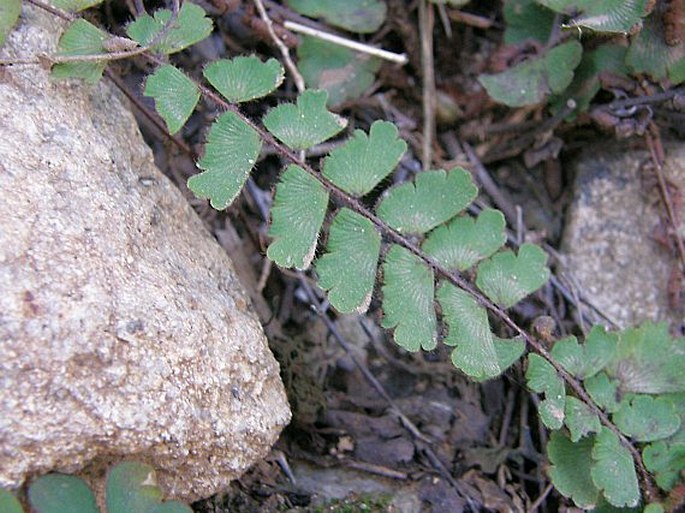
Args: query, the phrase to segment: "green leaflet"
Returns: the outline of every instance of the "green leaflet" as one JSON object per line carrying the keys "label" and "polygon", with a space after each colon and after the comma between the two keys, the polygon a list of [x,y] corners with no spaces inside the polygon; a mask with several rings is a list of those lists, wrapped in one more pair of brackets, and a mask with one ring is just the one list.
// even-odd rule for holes
{"label": "green leaflet", "polygon": [[223,59],[212,62],[204,69],[203,74],[212,86],[228,101],[232,103],[238,103],[245,102],[266,96],[279,87],[284,80],[284,70],[278,61],[272,58],[264,62],[254,56],[240,56],[230,60]]}
{"label": "green leaflet", "polygon": [[163,493],[156,483],[154,470],[150,465],[134,462],[124,462],[111,469],[107,478],[106,489],[106,504],[108,513],[192,513],[191,507],[176,501],[162,502]]}
{"label": "green leaflet", "polygon": [[585,379],[595,375],[609,363],[615,354],[618,335],[606,332],[605,328],[599,325],[594,325],[583,346],[579,345],[575,337],[571,336],[557,341],[551,351],[552,356],[570,373],[578,378]]}
{"label": "green leaflet", "polygon": [[398,138],[398,130],[393,123],[382,121],[376,121],[371,126],[368,137],[362,130],[356,130],[350,139],[342,146],[332,151],[324,161],[322,174],[337,186],[352,195],[359,197],[369,193],[382,180],[392,172],[399,162],[407,147],[406,142]]}
{"label": "green leaflet", "polygon": [[628,449],[622,446],[616,435],[604,426],[601,431],[596,437],[592,452],[593,465],[591,471],[592,480],[596,487],[602,491],[604,496],[611,505],[618,507],[632,507],[637,505],[640,500],[640,493],[636,474],[632,458]]}
{"label": "green leaflet", "polygon": [[30,485],[28,493],[29,502],[32,509],[39,513],[99,513],[95,498],[87,484],[81,478],[64,474],[52,473],[40,477]]}
{"label": "green leaflet", "polygon": [[654,475],[658,486],[665,490],[670,490],[674,488],[681,477],[681,473],[685,468],[685,444],[671,444],[666,441],[660,441],[647,445],[643,450],[642,457],[644,464],[648,471]]}
{"label": "green leaflet", "polygon": [[16,23],[21,13],[21,0],[5,0],[0,3],[0,48],[5,42],[7,36]]}
{"label": "green leaflet", "polygon": [[499,375],[522,355],[525,348],[525,342],[518,340],[502,340],[495,337],[491,331],[486,311],[466,292],[448,283],[443,283],[438,290],[437,298],[442,308],[443,317],[449,328],[449,335],[443,342],[448,345],[457,346],[453,352],[451,358],[454,365],[468,375],[477,380],[489,379]]}
{"label": "green leaflet", "polygon": [[619,379],[621,391],[646,394],[675,393],[685,391],[685,338],[672,339],[669,334],[667,324],[647,322],[637,328],[628,329],[620,334],[615,356],[608,365],[606,371],[609,376]]}
{"label": "green leaflet", "polygon": [[521,245],[517,256],[510,250],[501,252],[479,264],[476,284],[492,301],[507,308],[511,307],[546,283],[549,278],[550,272],[546,266],[547,254],[540,248],[534,244],[526,243]]}
{"label": "green leaflet", "polygon": [[597,503],[599,492],[591,479],[592,451],[594,437],[583,438],[576,443],[571,442],[565,435],[558,431],[552,431],[547,447],[547,452],[551,465],[548,472],[554,486],[561,494],[572,499],[578,507],[590,509]]}
{"label": "green leaflet", "polygon": [[347,126],[347,120],[326,110],[327,92],[323,91],[306,90],[298,97],[296,105],[290,104],[282,104],[270,110],[263,120],[264,126],[278,139],[291,148],[297,150],[304,150],[322,142],[334,136]]}
{"label": "green leaflet", "polygon": [[51,0],[50,3],[59,8],[65,11],[72,12],[78,12],[102,3],[103,0]]}
{"label": "green leaflet", "polygon": [[565,403],[565,416],[564,423],[569,428],[570,436],[572,442],[578,442],[581,438],[585,437],[591,433],[598,433],[601,429],[601,424],[596,414],[583,402],[572,396],[566,396]]}
{"label": "green leaflet", "polygon": [[375,32],[381,25],[385,19],[387,8],[384,2],[380,0],[347,0],[343,2],[336,0],[288,0],[289,7],[306,16],[323,18],[330,24],[353,32],[366,33]]}
{"label": "green leaflet", "polygon": [[154,73],[147,78],[143,95],[154,97],[156,110],[165,121],[170,134],[174,134],[179,131],[191,115],[199,100],[200,93],[195,83],[179,70],[172,65],[166,64],[157,69]]}
{"label": "green leaflet", "polygon": [[[204,10],[199,5],[184,1],[172,28],[150,49],[165,54],[171,54],[182,50],[208,37],[212,31],[213,25],[211,19],[207,18]],[[148,46],[164,28],[171,18],[172,12],[166,8],[155,11],[154,17],[147,14],[142,15],[130,24],[126,30],[129,37],[143,46]]]}
{"label": "green leaflet", "polygon": [[516,65],[501,73],[480,75],[479,80],[493,99],[511,107],[517,107],[539,103],[552,93],[561,93],[572,81],[574,68],[580,63],[582,52],[582,45],[576,41],[569,41],[549,50],[544,54]]}
{"label": "green leaflet", "polygon": [[613,413],[618,410],[619,406],[617,399],[619,395],[618,386],[618,382],[614,380],[610,380],[605,372],[601,372],[585,380],[584,387],[594,402],[601,408]]}
{"label": "green leaflet", "polygon": [[646,14],[648,0],[604,0],[600,2],[593,0],[535,0],[539,3],[559,13],[574,15],[579,12],[583,14],[572,19],[566,26],[587,28],[598,32],[619,33],[628,33]]}
{"label": "green leaflet", "polygon": [[359,98],[374,82],[381,63],[380,59],[310,36],[302,36],[300,44],[297,49],[298,61],[298,68],[301,72],[307,87],[317,89],[325,89],[329,94],[328,105],[334,108],[347,100]]}
{"label": "green leaflet", "polygon": [[434,292],[433,271],[417,257],[404,248],[393,244],[387,254],[383,268],[384,284],[382,288],[383,298],[383,315],[382,326],[390,329],[394,328],[394,339],[396,343],[409,351],[415,352],[420,349],[431,350],[435,348],[437,343],[437,323],[435,309],[433,302]]}
{"label": "green leaflet", "polygon": [[675,406],[667,397],[654,397],[646,395],[628,395],[621,401],[619,410],[613,415],[612,420],[622,432],[637,441],[648,442],[666,438],[677,432],[680,427],[681,420],[677,413]]}
{"label": "green leaflet", "polygon": [[422,249],[448,269],[463,271],[471,267],[481,260],[490,256],[498,250],[506,241],[505,227],[506,223],[503,215],[500,211],[488,208],[483,210],[476,219],[467,215],[456,217],[450,221],[447,225],[441,226],[432,231],[422,245]]}
{"label": "green leaflet", "polygon": [[290,165],[281,175],[276,191],[271,213],[272,221],[268,234],[274,239],[267,249],[267,257],[282,267],[304,270],[308,268],[313,259],[319,234],[328,205],[328,193],[319,182],[298,166]]}
{"label": "green leaflet", "polygon": [[410,234],[416,234],[425,233],[448,220],[466,208],[475,198],[477,194],[477,189],[469,172],[461,168],[455,168],[449,171],[437,170],[426,171],[418,173],[413,182],[402,184],[390,190],[378,206],[377,213],[389,226],[401,233]]}
{"label": "green leaflet", "polygon": [[565,387],[563,382],[552,365],[540,356],[536,354],[530,354],[528,357],[528,368],[526,374],[526,378],[528,385],[533,391],[545,394],[545,399],[539,403],[539,415],[545,425],[551,429],[560,429],[563,424],[565,416]]}
{"label": "green leaflet", "polygon": [[[110,38],[108,34],[83,19],[76,19],[63,34],[58,43],[56,56],[80,56],[106,54],[103,43]],[[52,68],[52,76],[57,79],[80,78],[91,84],[98,83],[106,66],[106,61],[97,61],[68,62],[55,64]]]}
{"label": "green leaflet", "polygon": [[554,24],[555,15],[552,11],[541,6],[534,0],[507,0],[503,6],[503,14],[506,24],[504,36],[504,42],[508,45],[515,45],[531,39],[544,43],[548,40]]}
{"label": "green leaflet", "polygon": [[209,198],[212,206],[218,210],[227,208],[241,190],[261,150],[261,140],[258,134],[244,121],[236,114],[232,112],[224,112],[215,122],[210,129],[204,155],[197,164],[204,172],[189,178],[188,183],[189,189],[200,198]]}
{"label": "green leaflet", "polygon": [[364,313],[370,304],[375,278],[381,242],[381,237],[371,221],[344,207],[335,217],[330,228],[326,253],[316,262],[316,270],[319,276],[319,286],[328,292],[328,297],[333,307],[343,313]]}
{"label": "green leaflet", "polygon": [[23,513],[23,509],[20,503],[12,493],[8,491],[3,488],[0,488],[0,510],[4,513]]}
{"label": "green leaflet", "polygon": [[642,31],[633,38],[626,56],[626,64],[636,74],[644,73],[650,76],[656,81],[660,81],[666,78],[674,85],[682,83],[685,79],[685,44],[671,46],[666,43],[663,24],[660,16],[656,13],[646,19]]}

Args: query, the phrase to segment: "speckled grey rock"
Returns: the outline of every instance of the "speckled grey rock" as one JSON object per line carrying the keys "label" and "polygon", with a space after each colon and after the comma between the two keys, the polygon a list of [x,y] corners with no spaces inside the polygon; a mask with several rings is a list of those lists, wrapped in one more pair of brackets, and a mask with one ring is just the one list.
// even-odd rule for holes
{"label": "speckled grey rock", "polygon": [[[646,151],[632,149],[625,143],[588,147],[575,163],[576,180],[574,201],[569,213],[563,243],[563,252],[566,256],[566,268],[575,279],[580,292],[623,328],[649,319],[669,321],[673,330],[677,332],[683,324],[683,314],[669,307],[667,287],[675,255],[655,240],[661,207],[657,187],[647,187],[649,180],[641,176],[641,166],[650,159]],[[667,144],[667,167],[663,170],[668,179],[685,191],[685,144]],[[681,235],[685,236],[685,223],[680,228]]]}
{"label": "speckled grey rock", "polygon": [[[277,366],[228,257],[208,234],[179,191],[155,167],[130,112],[106,82],[91,88],[79,82],[52,82],[39,66],[19,66],[3,70],[0,80],[0,384],[0,486],[18,486],[27,476],[52,470],[75,472],[86,466],[93,468],[125,458],[146,461],[157,467],[159,480],[174,497],[190,501],[216,493],[268,451],[291,416]],[[53,17],[25,6],[22,21],[0,53],[3,58],[28,57],[53,50],[60,27]]]}

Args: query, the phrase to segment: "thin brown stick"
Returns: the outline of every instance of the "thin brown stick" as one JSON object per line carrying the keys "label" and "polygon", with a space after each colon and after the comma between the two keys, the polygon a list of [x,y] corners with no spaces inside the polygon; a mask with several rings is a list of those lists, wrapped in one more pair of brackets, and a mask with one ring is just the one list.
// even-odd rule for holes
{"label": "thin brown stick", "polygon": [[433,41],[434,15],[433,6],[426,0],[419,0],[419,28],[421,39],[422,88],[423,122],[422,161],[423,169],[429,169],[432,164],[432,147],[435,131],[436,88],[434,70]]}

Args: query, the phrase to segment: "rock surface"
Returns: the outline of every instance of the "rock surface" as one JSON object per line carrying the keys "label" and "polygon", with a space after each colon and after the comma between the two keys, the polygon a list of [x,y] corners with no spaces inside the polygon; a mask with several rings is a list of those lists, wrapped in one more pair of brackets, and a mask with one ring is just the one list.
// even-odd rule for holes
{"label": "rock surface", "polygon": [[[79,82],[53,82],[39,66],[19,66],[3,70],[0,79],[0,236],[0,486],[16,487],[28,476],[53,470],[76,472],[87,466],[98,468],[124,458],[146,461],[158,468],[158,478],[174,498],[193,500],[216,493],[256,460],[266,454],[291,416],[276,363],[227,256],[210,236],[178,190],[158,171],[129,111],[106,82],[91,88]],[[53,52],[61,27],[53,17],[25,5],[21,23],[0,52],[3,58],[30,58],[40,52]]]}
{"label": "rock surface", "polygon": [[[566,266],[577,283],[579,293],[604,312],[621,327],[639,324],[644,320],[668,321],[675,334],[682,330],[683,314],[669,307],[668,288],[672,266],[677,263],[677,255],[656,240],[659,233],[659,216],[665,213],[659,199],[658,189],[650,175],[641,171],[642,165],[650,160],[647,151],[632,149],[625,143],[590,147],[580,157],[575,164],[576,181],[574,201],[569,213],[563,244],[563,252],[566,256]],[[667,144],[667,165],[664,169],[665,177],[685,193],[685,144]],[[680,225],[680,235],[685,237],[685,224]]]}

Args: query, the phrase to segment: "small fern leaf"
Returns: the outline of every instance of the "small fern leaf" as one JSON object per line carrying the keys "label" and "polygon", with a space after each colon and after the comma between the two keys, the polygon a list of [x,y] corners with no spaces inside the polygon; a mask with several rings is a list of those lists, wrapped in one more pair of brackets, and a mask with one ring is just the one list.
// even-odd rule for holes
{"label": "small fern leaf", "polygon": [[678,483],[681,476],[681,472],[685,469],[685,444],[681,443],[668,443],[665,441],[660,441],[647,445],[643,450],[642,457],[646,468],[653,475],[658,486],[665,490],[672,490]]}
{"label": "small fern leaf", "polygon": [[363,313],[368,309],[374,285],[381,242],[380,234],[369,220],[344,207],[335,217],[330,228],[326,253],[316,262],[316,270],[319,276],[319,285],[322,289],[327,290],[330,303],[341,313]]}
{"label": "small fern leaf", "polygon": [[455,217],[447,224],[439,227],[432,231],[422,245],[422,250],[453,272],[455,270],[463,271],[470,268],[481,260],[490,256],[503,246],[506,241],[505,227],[506,223],[504,216],[500,211],[492,209],[485,209],[479,215],[477,219],[467,215]]}
{"label": "small fern leaf", "polygon": [[668,396],[655,397],[647,395],[634,395],[630,394],[621,400],[620,409],[613,415],[612,420],[623,433],[640,442],[651,442],[669,437],[679,430],[681,421],[675,406]]}
{"label": "small fern leaf", "polygon": [[368,193],[396,167],[407,148],[406,142],[398,137],[398,130],[393,123],[382,121],[376,121],[371,126],[368,137],[362,130],[355,130],[354,134],[343,146],[332,151],[324,162],[322,174],[337,186],[352,195],[359,197]]}
{"label": "small fern leaf", "polygon": [[[212,20],[206,17],[206,12],[199,6],[190,2],[184,2],[172,27],[153,46],[150,50],[166,54],[171,54],[182,50],[208,37],[213,29]],[[150,45],[171,19],[172,12],[168,9],[161,9],[154,12],[154,17],[144,14],[128,25],[126,31],[129,37],[143,46]]]}
{"label": "small fern leaf", "polygon": [[154,73],[147,78],[143,95],[154,98],[156,110],[164,120],[171,135],[179,131],[191,115],[199,100],[201,94],[194,82],[174,66],[167,64],[157,69]]}
{"label": "small fern leaf", "polygon": [[592,437],[582,439],[575,443],[569,440],[562,432],[552,431],[547,447],[547,452],[551,465],[548,472],[554,486],[562,495],[572,499],[577,506],[586,509],[591,509],[597,504],[599,497],[599,491],[595,486],[590,475],[592,461],[591,457],[594,440]]}
{"label": "small fern leaf", "polygon": [[229,60],[223,59],[212,62],[204,69],[203,74],[212,86],[227,100],[232,103],[239,103],[261,98],[269,94],[279,87],[284,79],[284,70],[278,61],[272,58],[264,62],[254,56],[242,56]]}
{"label": "small fern leaf", "polygon": [[65,11],[72,12],[78,12],[102,3],[103,0],[51,0],[51,4]]}
{"label": "small fern leaf", "polygon": [[417,257],[404,248],[393,244],[388,251],[383,267],[384,283],[382,288],[383,298],[383,314],[382,327],[390,329],[394,328],[394,339],[397,344],[409,351],[415,352],[422,348],[429,351],[437,346],[437,321],[433,302],[434,292],[434,272]]}
{"label": "small fern leaf", "polygon": [[535,392],[545,394],[545,399],[539,403],[539,414],[542,421],[548,428],[556,430],[562,427],[565,416],[565,387],[563,382],[552,365],[540,356],[536,354],[530,354],[528,358],[528,368],[526,374],[528,385]]}
{"label": "small fern leaf", "polygon": [[267,257],[282,267],[303,270],[307,269],[313,260],[319,234],[328,205],[329,194],[318,181],[297,165],[289,165],[282,174],[276,189],[273,207],[271,211],[272,221],[268,234],[274,239],[267,250]]}
{"label": "small fern leaf", "polygon": [[618,381],[610,379],[604,371],[599,373],[585,380],[584,387],[594,402],[601,408],[609,412],[614,412],[618,410],[620,406],[617,400],[620,394],[618,385]]}
{"label": "small fern leaf", "polygon": [[7,36],[16,23],[21,13],[21,0],[5,0],[0,3],[0,46],[4,45]]}
{"label": "small fern leaf", "polygon": [[470,173],[462,168],[455,168],[450,171],[438,170],[425,171],[417,174],[414,182],[400,185],[390,190],[378,206],[377,213],[389,226],[401,233],[410,234],[418,234],[425,233],[448,220],[466,208],[475,198],[477,194],[477,188],[473,182]]}
{"label": "small fern leaf", "polygon": [[212,207],[218,210],[227,208],[241,190],[261,150],[261,140],[258,134],[234,112],[226,112],[221,115],[211,127],[205,148],[205,154],[196,165],[205,171],[188,179],[188,187],[196,195],[201,198],[209,198]]}
{"label": "small fern leaf", "polygon": [[[56,55],[70,57],[103,54],[107,53],[103,45],[109,38],[108,34],[83,19],[76,19],[63,34],[58,43]],[[57,79],[80,78],[91,84],[97,83],[101,77],[106,66],[106,61],[97,61],[66,62],[55,64],[52,68],[52,76]]]}
{"label": "small fern leaf", "polygon": [[442,308],[443,317],[449,328],[448,336],[444,341],[445,345],[457,346],[450,356],[454,365],[469,376],[477,380],[483,380],[493,378],[501,374],[509,366],[520,357],[525,349],[525,343],[519,340],[509,341],[497,339],[491,331],[486,311],[466,292],[448,283],[444,283],[439,287],[437,298]]}
{"label": "small fern leaf", "polygon": [[634,507],[640,502],[640,495],[638,482],[631,454],[620,442],[617,437],[609,428],[603,427],[601,431],[597,436],[592,451],[592,457],[594,461],[591,471],[592,480],[595,486],[602,491],[604,496],[609,503],[616,507]]}
{"label": "small fern leaf", "polygon": [[543,250],[534,244],[526,243],[519,248],[518,257],[510,250],[501,252],[479,264],[476,283],[479,289],[483,292],[494,302],[507,308],[512,306],[545,284],[549,278],[550,272],[546,266],[547,256]]}
{"label": "small fern leaf", "polygon": [[292,149],[297,150],[304,150],[322,142],[334,136],[347,126],[347,120],[326,110],[327,91],[306,90],[298,97],[296,105],[290,104],[282,104],[270,110],[263,120],[264,126],[278,139]]}
{"label": "small fern leaf", "polygon": [[28,492],[28,497],[31,509],[37,513],[64,513],[68,512],[91,513],[99,512],[94,494],[83,479],[75,476],[56,473],[51,473],[42,476],[31,483]]}
{"label": "small fern leaf", "polygon": [[601,424],[596,414],[583,402],[572,396],[566,396],[565,411],[565,417],[564,422],[569,430],[572,442],[577,442],[582,438],[592,433],[598,433],[601,429]]}
{"label": "small fern leaf", "polygon": [[571,336],[557,341],[552,349],[551,353],[555,360],[561,364],[566,370],[577,378],[584,379],[594,376],[608,364],[614,356],[616,351],[617,335],[606,332],[605,328],[599,325],[594,325],[583,346],[579,345],[575,337]]}

